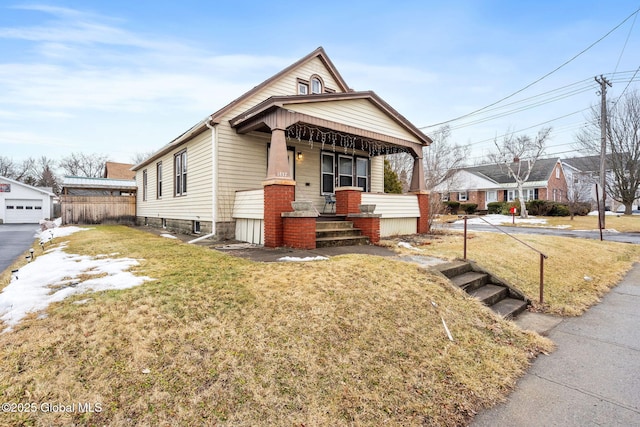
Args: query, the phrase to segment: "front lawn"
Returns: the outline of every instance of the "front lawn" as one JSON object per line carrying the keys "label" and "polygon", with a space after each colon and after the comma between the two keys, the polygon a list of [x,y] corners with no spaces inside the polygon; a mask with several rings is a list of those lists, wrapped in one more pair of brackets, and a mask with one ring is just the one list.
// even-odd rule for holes
{"label": "front lawn", "polygon": [[[156,279],[131,289],[73,296],[21,321],[14,330],[0,335],[0,389],[4,403],[35,404],[36,411],[0,413],[2,425],[278,425],[464,425],[477,411],[503,400],[538,352],[552,350],[550,340],[520,330],[433,274],[412,264],[373,256],[347,255],[317,262],[260,264],[121,226],[99,226],[67,237],[67,253],[137,259],[140,263],[132,272]],[[444,319],[455,341],[449,340],[443,326]]]}

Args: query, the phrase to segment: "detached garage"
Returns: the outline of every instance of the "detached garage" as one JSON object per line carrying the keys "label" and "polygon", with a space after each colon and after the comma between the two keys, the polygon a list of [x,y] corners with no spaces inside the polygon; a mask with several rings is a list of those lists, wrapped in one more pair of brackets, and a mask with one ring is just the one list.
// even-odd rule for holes
{"label": "detached garage", "polygon": [[41,220],[46,219],[51,219],[53,210],[53,200],[55,196],[51,191],[35,187],[4,177],[0,177],[0,223],[37,223]]}

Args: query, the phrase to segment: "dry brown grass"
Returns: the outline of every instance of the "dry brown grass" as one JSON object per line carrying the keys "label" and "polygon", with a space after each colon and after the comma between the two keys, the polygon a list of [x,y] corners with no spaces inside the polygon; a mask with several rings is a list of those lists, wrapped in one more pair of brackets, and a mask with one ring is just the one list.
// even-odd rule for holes
{"label": "dry brown grass", "polygon": [[[29,318],[16,327],[14,332],[0,335],[0,389],[3,401],[70,404],[77,402],[99,402],[101,413],[4,413],[0,423],[8,425],[262,425],[462,425],[478,410],[503,399],[536,353],[551,349],[551,341],[517,329],[439,278],[411,264],[374,257],[351,255],[313,263],[256,264],[210,250],[124,228],[103,226],[70,236],[67,252],[89,254],[114,253],[143,260],[137,272],[159,279],[133,289],[92,294],[88,303],[77,304],[67,301],[51,306],[46,319]],[[439,316],[444,316],[456,342],[448,341]]]}
{"label": "dry brown grass", "polygon": [[[558,237],[517,234],[518,238],[549,256],[544,263],[544,306],[539,306],[539,255],[535,252],[506,235],[494,233],[469,233],[467,256],[524,292],[533,300],[536,309],[550,313],[571,316],[581,314],[589,307],[598,302],[601,296],[618,283],[626,272],[640,259],[640,249],[637,245],[593,240]],[[426,239],[419,239],[413,243],[423,250],[423,254],[450,260],[463,257],[463,242],[461,233],[451,232]],[[394,246],[393,240],[386,243]]]}

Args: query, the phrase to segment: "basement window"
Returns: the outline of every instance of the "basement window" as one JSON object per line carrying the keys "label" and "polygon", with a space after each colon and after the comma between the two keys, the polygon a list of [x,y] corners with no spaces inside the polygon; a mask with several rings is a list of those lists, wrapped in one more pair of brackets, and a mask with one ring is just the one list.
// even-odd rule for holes
{"label": "basement window", "polygon": [[196,234],[200,234],[201,232],[201,225],[200,221],[194,221],[193,224],[193,232]]}

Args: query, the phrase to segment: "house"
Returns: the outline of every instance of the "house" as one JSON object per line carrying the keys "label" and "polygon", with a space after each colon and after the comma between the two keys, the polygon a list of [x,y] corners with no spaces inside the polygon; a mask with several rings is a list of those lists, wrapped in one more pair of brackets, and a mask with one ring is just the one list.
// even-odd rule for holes
{"label": "house", "polygon": [[40,188],[31,186],[5,177],[0,176],[0,223],[38,223],[42,220],[53,218],[53,206],[55,195],[51,189]]}
{"label": "house", "polygon": [[105,168],[103,178],[114,179],[135,180],[135,172],[130,169],[135,165],[131,164],[112,162],[105,162]]}
{"label": "house", "polygon": [[[261,244],[268,247],[287,246],[315,248],[315,223],[327,207],[324,202],[335,198],[335,213],[357,222],[376,240],[381,235],[427,232],[428,193],[425,187],[422,152],[432,141],[404,117],[372,91],[354,91],[349,87],[324,50],[320,47],[204,119],[133,168],[139,190],[137,205],[137,222],[189,233],[197,233]],[[408,152],[414,159],[413,179],[409,195],[388,195],[383,193],[383,166],[385,154]],[[377,205],[374,213],[362,214],[359,209],[360,204]],[[305,210],[293,212],[292,201],[307,201]]]}
{"label": "house", "polygon": [[135,223],[135,216],[137,187],[135,179],[96,178],[86,177],[64,176],[60,198],[62,224],[69,224],[125,223],[130,224]]}
{"label": "house", "polygon": [[[442,183],[438,185],[435,189],[443,201],[449,200],[464,203],[476,203],[479,210],[486,210],[488,203],[494,202],[513,201],[522,197],[526,200],[548,200],[562,202],[566,201],[567,189],[567,184],[562,164],[559,158],[550,158],[548,159],[538,159],[535,163],[528,180],[524,183],[523,190],[524,194],[519,196],[515,179],[510,177],[505,166],[493,164],[462,168],[451,171]],[[514,169],[518,166],[515,163],[511,165]]]}
{"label": "house", "polygon": [[[570,192],[576,192],[574,197],[576,201],[582,201],[591,203],[593,209],[597,208],[596,185],[600,184],[600,155],[587,156],[570,158],[561,160],[566,174]],[[615,211],[619,211],[624,210],[624,205],[615,200],[612,194],[607,192],[605,203],[608,209]],[[612,182],[615,178],[612,170],[609,169],[605,171],[605,175],[608,182]],[[611,154],[606,156],[607,160],[605,166],[611,164]],[[633,204],[633,209],[636,209],[638,205],[638,198]]]}

